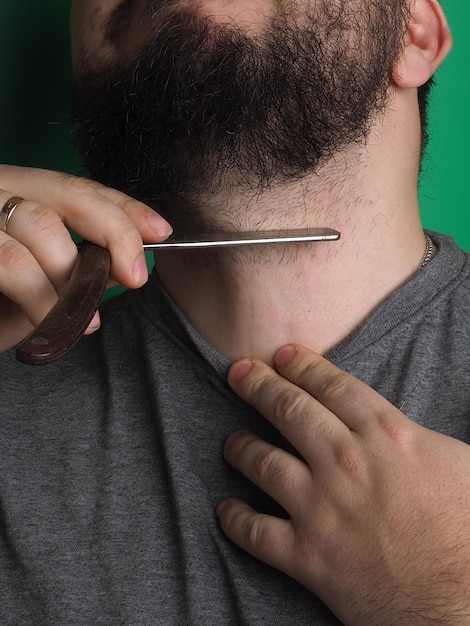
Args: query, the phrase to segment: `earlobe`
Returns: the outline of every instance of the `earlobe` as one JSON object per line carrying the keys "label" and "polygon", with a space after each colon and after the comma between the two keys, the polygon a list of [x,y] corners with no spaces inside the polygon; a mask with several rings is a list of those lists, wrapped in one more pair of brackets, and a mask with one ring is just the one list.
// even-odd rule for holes
{"label": "earlobe", "polygon": [[452,38],[446,17],[438,0],[415,0],[415,4],[409,21],[404,49],[400,57],[394,65],[392,74],[394,82],[400,87],[407,88],[417,88],[424,84],[434,73],[450,51],[452,44]]}

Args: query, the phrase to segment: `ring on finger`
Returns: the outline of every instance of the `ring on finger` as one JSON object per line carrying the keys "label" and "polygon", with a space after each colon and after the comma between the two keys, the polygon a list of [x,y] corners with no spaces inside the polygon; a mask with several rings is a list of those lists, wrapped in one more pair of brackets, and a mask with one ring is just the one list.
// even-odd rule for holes
{"label": "ring on finger", "polygon": [[17,196],[13,196],[6,202],[0,211],[0,231],[7,232],[8,224],[15,210],[24,200],[23,198]]}

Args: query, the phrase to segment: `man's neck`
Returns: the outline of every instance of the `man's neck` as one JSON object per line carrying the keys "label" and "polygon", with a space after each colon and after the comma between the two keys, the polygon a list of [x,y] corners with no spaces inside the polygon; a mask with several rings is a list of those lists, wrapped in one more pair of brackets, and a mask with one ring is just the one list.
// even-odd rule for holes
{"label": "man's neck", "polygon": [[210,227],[225,230],[266,230],[275,228],[330,227],[342,232],[340,241],[302,244],[282,244],[251,246],[219,250],[185,251],[159,251],[156,257],[156,269],[165,287],[194,327],[225,356],[232,360],[244,356],[256,356],[269,362],[275,349],[286,342],[299,342],[321,353],[328,351],[355,330],[388,295],[417,271],[425,250],[425,241],[419,219],[416,196],[416,167],[412,150],[397,156],[395,160],[381,158],[372,145],[368,148],[337,157],[334,163],[311,177],[252,197],[247,193],[229,194],[201,202],[199,214],[211,216]]}
{"label": "man's neck", "polygon": [[[230,359],[251,355],[269,361],[275,349],[286,342],[299,342],[323,354],[355,330],[384,298],[417,271],[425,248],[424,238],[418,222],[409,226],[401,234],[391,227],[385,216],[380,214],[369,221],[327,224],[343,231],[340,242],[262,245],[235,249],[195,251],[170,251],[158,254],[156,261],[157,270],[166,288],[194,327],[223,354]],[[415,207],[409,207],[412,214]]]}

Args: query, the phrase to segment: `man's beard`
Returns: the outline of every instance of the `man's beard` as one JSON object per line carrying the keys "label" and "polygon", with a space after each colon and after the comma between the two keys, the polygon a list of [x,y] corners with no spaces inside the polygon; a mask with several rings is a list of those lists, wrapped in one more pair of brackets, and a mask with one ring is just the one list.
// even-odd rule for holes
{"label": "man's beard", "polygon": [[201,196],[220,192],[221,188],[233,185],[258,192],[315,172],[346,146],[366,143],[372,122],[385,108],[391,82],[391,69],[403,43],[407,1],[397,0],[336,2],[332,0],[318,0],[312,14],[297,22],[287,15],[272,20],[261,34],[251,35],[232,25],[220,25],[189,10],[171,11],[156,29],[151,41],[126,63],[89,67],[77,74],[72,92],[72,113],[76,126],[77,143],[89,175],[99,181],[160,207],[196,202]]}

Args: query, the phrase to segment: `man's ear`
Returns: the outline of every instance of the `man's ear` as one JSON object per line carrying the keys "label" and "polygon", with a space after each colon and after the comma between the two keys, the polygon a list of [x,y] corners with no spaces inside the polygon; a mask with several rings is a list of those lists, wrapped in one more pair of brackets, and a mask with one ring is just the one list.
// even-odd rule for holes
{"label": "man's ear", "polygon": [[452,46],[452,39],[448,23],[442,8],[437,0],[411,0],[414,4],[408,25],[405,46],[400,57],[394,65],[392,74],[394,81],[399,87],[408,88],[416,88],[426,83],[446,57]]}

